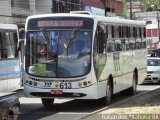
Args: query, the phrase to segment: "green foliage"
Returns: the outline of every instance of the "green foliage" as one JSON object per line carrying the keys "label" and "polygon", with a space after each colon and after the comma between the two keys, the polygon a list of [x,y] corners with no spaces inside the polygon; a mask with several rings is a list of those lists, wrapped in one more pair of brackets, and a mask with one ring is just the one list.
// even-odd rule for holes
{"label": "green foliage", "polygon": [[156,11],[160,9],[160,0],[141,0],[140,3],[141,1],[142,11]]}
{"label": "green foliage", "polygon": [[128,9],[127,8],[127,4],[126,0],[121,0],[123,5],[123,13],[122,13],[124,18],[127,18]]}

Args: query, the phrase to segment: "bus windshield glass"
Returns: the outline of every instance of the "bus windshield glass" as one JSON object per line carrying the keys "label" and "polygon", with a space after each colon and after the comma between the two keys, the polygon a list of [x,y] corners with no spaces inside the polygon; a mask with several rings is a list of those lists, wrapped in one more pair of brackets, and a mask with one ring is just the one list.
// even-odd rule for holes
{"label": "bus windshield glass", "polygon": [[57,77],[61,78],[66,77],[76,77],[80,76],[85,75],[90,71],[91,57],[91,49],[92,31],[88,29],[77,29],[79,30],[71,29],[65,29],[61,30],[55,29],[57,30],[48,29],[42,30],[32,31],[28,31],[26,35],[26,58],[27,60],[25,64],[26,64],[26,69],[29,74],[41,77]]}

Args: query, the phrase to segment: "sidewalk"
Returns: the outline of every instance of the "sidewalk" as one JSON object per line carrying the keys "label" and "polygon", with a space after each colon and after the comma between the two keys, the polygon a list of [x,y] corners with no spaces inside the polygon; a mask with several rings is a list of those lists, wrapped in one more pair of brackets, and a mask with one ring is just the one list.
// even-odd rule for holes
{"label": "sidewalk", "polygon": [[[116,118],[120,118],[118,120],[153,120],[160,120],[160,88],[150,91],[142,95],[134,97],[133,95],[132,99],[128,99],[118,103],[119,104],[112,105],[105,109],[101,111],[96,112],[91,115],[85,117],[80,120],[103,120],[101,119],[108,120],[116,120]],[[118,117],[122,116],[121,117],[121,118]],[[143,117],[143,119],[140,118]]]}

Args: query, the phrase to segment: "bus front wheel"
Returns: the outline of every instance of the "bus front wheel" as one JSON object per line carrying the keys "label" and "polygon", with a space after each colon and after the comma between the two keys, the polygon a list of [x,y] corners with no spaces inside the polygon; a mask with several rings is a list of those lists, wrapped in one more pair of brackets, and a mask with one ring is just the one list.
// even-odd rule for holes
{"label": "bus front wheel", "polygon": [[103,99],[102,97],[103,103],[103,105],[109,105],[111,102],[113,94],[113,92],[112,88],[113,90],[112,86],[111,81],[110,79],[107,83],[106,89],[105,93],[106,91],[106,95]]}
{"label": "bus front wheel", "polygon": [[42,104],[46,107],[52,107],[54,102],[54,99],[50,98],[41,98]]}
{"label": "bus front wheel", "polygon": [[107,84],[106,91],[106,105],[109,105],[111,103],[112,97],[112,90],[111,81],[109,80]]}

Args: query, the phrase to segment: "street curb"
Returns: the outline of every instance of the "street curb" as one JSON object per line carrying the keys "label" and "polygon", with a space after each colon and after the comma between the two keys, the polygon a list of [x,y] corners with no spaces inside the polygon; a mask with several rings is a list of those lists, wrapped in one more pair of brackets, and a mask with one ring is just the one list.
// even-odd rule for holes
{"label": "street curb", "polygon": [[160,89],[160,87],[149,91],[144,92],[130,97],[120,101],[112,105],[110,105],[101,109],[88,114],[88,115],[85,116],[77,120],[83,120],[83,119],[91,116],[99,113],[108,109],[112,107],[114,107],[118,105],[122,104],[127,101],[131,99],[134,99],[149,93],[151,93],[159,89]]}

